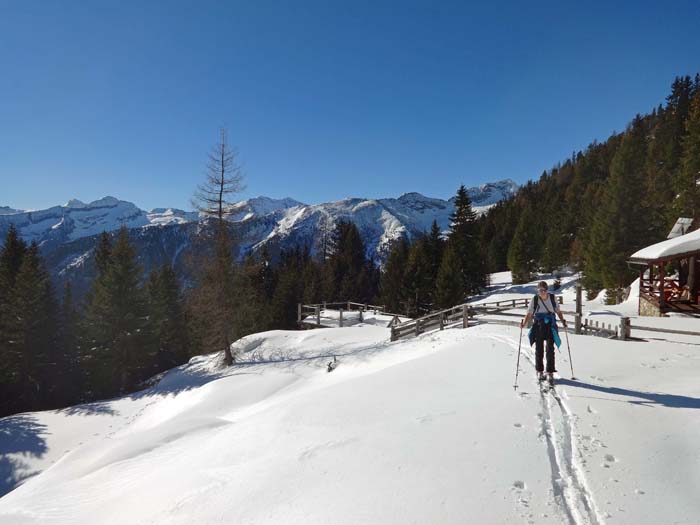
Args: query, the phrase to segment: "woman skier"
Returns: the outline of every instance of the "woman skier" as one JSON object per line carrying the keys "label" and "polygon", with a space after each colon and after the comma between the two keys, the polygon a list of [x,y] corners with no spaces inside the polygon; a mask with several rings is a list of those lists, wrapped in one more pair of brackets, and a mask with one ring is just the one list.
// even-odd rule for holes
{"label": "woman skier", "polygon": [[561,345],[556,323],[556,315],[561,319],[563,327],[567,325],[560,308],[553,294],[548,293],[548,284],[542,280],[538,285],[538,292],[530,302],[527,314],[521,322],[521,328],[527,325],[534,315],[534,322],[529,334],[530,346],[535,342],[536,354],[536,370],[540,381],[545,379],[543,362],[544,358],[544,341],[547,345],[546,355],[547,361],[547,372],[550,384],[554,383],[555,361],[554,344]]}

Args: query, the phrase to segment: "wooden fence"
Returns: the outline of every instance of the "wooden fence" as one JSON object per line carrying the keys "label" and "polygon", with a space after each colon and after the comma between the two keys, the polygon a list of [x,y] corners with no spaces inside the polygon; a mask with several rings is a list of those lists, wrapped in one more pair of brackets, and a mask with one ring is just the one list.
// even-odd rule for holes
{"label": "wooden fence", "polygon": [[[338,326],[343,327],[343,312],[355,311],[359,311],[359,319],[362,323],[364,313],[370,311],[377,313],[384,313],[384,306],[368,304],[358,303],[350,301],[342,302],[327,302],[315,304],[305,304],[299,303],[297,313],[297,322],[300,328],[324,328],[329,326],[321,324],[321,312],[328,309],[338,311],[339,313],[338,322]],[[394,314],[385,314],[388,315],[396,315]]]}

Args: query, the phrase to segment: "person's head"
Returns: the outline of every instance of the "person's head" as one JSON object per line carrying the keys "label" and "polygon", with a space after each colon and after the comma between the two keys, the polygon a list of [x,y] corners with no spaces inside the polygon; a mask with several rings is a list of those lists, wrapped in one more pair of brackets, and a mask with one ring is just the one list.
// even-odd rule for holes
{"label": "person's head", "polygon": [[538,293],[540,294],[544,294],[548,293],[548,284],[544,281],[540,281],[537,286]]}

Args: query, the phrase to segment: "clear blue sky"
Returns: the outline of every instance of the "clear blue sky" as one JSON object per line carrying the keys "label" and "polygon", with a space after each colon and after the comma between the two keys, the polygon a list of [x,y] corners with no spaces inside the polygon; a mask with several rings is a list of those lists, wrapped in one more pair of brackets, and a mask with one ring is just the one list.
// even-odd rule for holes
{"label": "clear blue sky", "polygon": [[459,184],[473,185],[505,177],[524,183],[591,142],[623,129],[635,114],[647,112],[664,100],[674,76],[700,71],[700,2],[583,2],[557,1],[469,2],[330,1],[166,2],[0,1],[0,205],[37,209],[76,198],[87,201],[110,194],[146,208],[165,206],[188,208],[191,194],[201,180],[207,152],[222,125],[227,127],[245,168],[249,196],[292,197],[310,204],[352,196],[383,197],[414,191],[441,198],[452,196]]}

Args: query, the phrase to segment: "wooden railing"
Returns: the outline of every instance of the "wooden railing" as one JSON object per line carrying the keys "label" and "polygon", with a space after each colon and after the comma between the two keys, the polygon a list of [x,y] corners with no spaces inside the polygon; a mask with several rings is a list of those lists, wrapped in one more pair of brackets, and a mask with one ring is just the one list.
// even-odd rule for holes
{"label": "wooden railing", "polygon": [[[474,317],[483,315],[494,314],[509,316],[516,316],[522,318],[522,314],[510,313],[505,311],[517,308],[527,308],[530,299],[524,298],[522,299],[504,300],[473,305],[469,304],[464,304],[429,314],[420,318],[412,320],[391,328],[391,340],[395,341],[404,337],[413,336],[435,329],[441,329],[459,322],[463,328],[467,328]],[[506,324],[520,324],[516,322],[492,320],[487,322]]]}
{"label": "wooden railing", "polygon": [[349,311],[359,311],[360,315],[360,322],[362,322],[364,312],[372,311],[375,313],[382,313],[388,315],[396,315],[384,312],[384,306],[353,302],[351,301],[346,301],[342,302],[327,302],[315,304],[298,304],[297,321],[299,327],[328,327],[321,323],[321,312],[324,310],[334,310],[339,312],[338,326],[343,327],[343,311]]}

